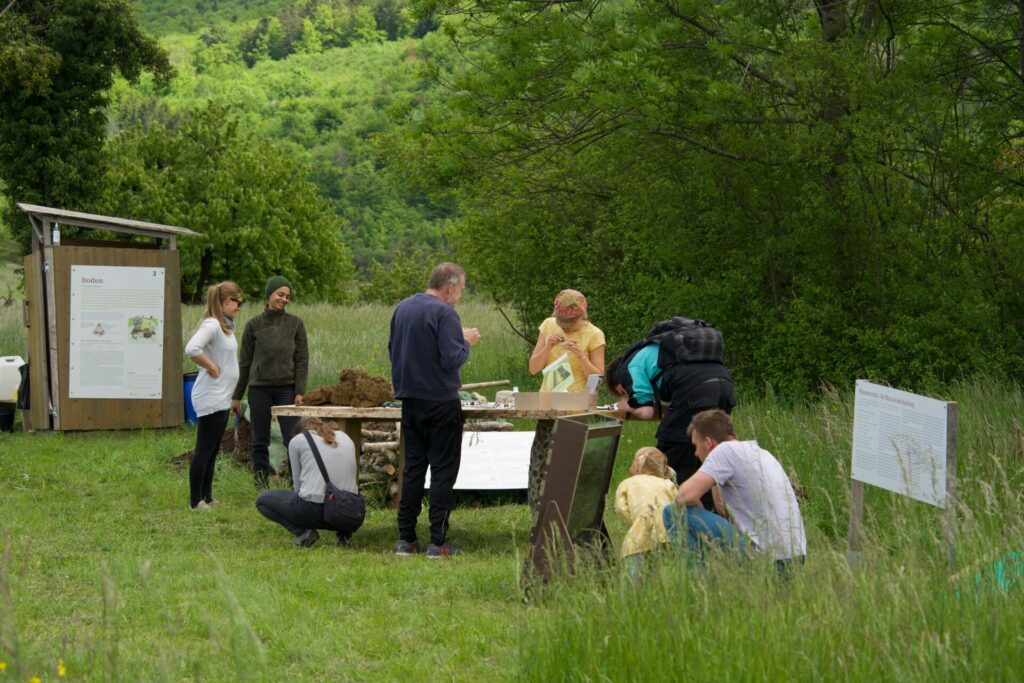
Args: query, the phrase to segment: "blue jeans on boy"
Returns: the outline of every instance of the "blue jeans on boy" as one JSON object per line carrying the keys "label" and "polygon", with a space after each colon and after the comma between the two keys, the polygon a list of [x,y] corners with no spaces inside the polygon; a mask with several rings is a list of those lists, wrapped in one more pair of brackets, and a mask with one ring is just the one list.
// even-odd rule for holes
{"label": "blue jeans on boy", "polygon": [[711,545],[743,551],[747,540],[729,521],[718,515],[702,508],[690,507],[681,510],[673,502],[663,508],[663,521],[671,542],[678,547],[682,546],[685,540],[686,548],[695,555],[702,556],[704,547]]}

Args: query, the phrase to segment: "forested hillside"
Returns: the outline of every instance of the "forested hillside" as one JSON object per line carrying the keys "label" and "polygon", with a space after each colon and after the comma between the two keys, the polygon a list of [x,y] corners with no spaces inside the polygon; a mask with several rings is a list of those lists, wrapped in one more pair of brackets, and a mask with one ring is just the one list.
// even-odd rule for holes
{"label": "forested hillside", "polygon": [[[388,0],[366,3],[324,0],[290,3],[244,1],[238,2],[197,3],[192,13],[181,10],[179,3],[140,2],[140,16],[168,49],[177,75],[168,88],[161,88],[146,80],[134,86],[122,80],[114,91],[108,126],[114,136],[135,126],[176,128],[188,115],[212,102],[225,107],[224,115],[238,120],[239,128],[255,140],[275,144],[280,153],[305,167],[308,177],[330,202],[338,219],[340,240],[351,250],[356,268],[366,280],[375,262],[390,264],[395,254],[419,255],[426,261],[442,246],[441,227],[452,208],[428,200],[420,190],[409,190],[382,167],[374,136],[393,126],[392,113],[414,106],[436,105],[441,89],[422,78],[422,64],[447,45],[433,37],[420,38],[432,22],[407,20],[403,4]],[[191,33],[176,30],[193,25]]]}
{"label": "forested hillside", "polygon": [[[421,65],[446,43],[430,38],[431,19],[414,20],[402,2],[333,0],[232,0],[202,3],[114,1],[110,6],[90,0],[60,4],[63,15],[49,11],[45,3],[27,0],[12,7],[0,26],[11,38],[4,61],[12,100],[7,126],[6,167],[18,199],[192,227],[205,237],[182,244],[184,297],[194,301],[209,282],[227,274],[248,287],[270,270],[288,272],[308,297],[341,301],[357,295],[377,299],[422,283],[424,267],[443,249],[442,227],[453,211],[450,203],[430,201],[420,189],[408,189],[383,167],[375,139],[393,125],[392,112],[434,103],[441,89],[420,77]],[[110,33],[96,18],[105,16],[125,34],[100,43],[111,54],[90,84],[96,98],[59,117],[58,91],[72,93],[81,77],[66,67],[92,58],[75,35]],[[118,59],[117,44],[143,40],[148,49],[162,48],[161,62]],[[24,247],[27,243],[27,222],[10,206],[5,220]],[[53,125],[41,130],[33,111],[50,110]],[[87,124],[76,132],[60,130],[82,116]],[[35,137],[47,140],[44,146],[17,144]],[[107,144],[95,144],[101,129]]]}

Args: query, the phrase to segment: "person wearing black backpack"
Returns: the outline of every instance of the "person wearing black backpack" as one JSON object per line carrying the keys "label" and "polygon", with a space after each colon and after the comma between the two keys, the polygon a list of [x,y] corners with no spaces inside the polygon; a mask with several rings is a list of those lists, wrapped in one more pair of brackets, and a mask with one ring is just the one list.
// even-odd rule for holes
{"label": "person wearing black backpack", "polygon": [[[684,481],[697,471],[701,464],[686,431],[694,415],[705,410],[717,408],[730,414],[737,401],[731,375],[723,363],[724,347],[721,333],[705,321],[676,317],[655,324],[643,339],[635,343],[606,366],[606,382],[609,389],[621,397],[616,408],[644,420],[661,419],[657,433],[657,446],[666,456],[669,464],[677,473],[679,482]],[[711,491],[701,498],[706,509],[715,510]]]}

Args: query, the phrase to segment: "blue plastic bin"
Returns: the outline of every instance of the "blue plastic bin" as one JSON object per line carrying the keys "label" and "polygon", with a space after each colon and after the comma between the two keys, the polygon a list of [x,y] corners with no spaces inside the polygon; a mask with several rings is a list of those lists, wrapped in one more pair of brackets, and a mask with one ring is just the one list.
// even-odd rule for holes
{"label": "blue plastic bin", "polygon": [[183,374],[183,387],[185,415],[186,422],[193,424],[197,424],[197,416],[192,403],[192,390],[199,372],[189,372]]}

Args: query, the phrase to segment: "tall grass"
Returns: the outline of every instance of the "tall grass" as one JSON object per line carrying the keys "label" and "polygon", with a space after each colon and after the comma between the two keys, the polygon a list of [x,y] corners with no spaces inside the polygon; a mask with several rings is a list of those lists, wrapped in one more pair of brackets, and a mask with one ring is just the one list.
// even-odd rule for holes
{"label": "tall grass", "polygon": [[810,489],[811,500],[801,503],[809,535],[807,565],[790,581],[780,581],[765,563],[739,563],[735,558],[712,557],[703,568],[677,555],[660,555],[650,572],[636,580],[594,570],[545,593],[544,608],[552,612],[521,631],[520,660],[525,680],[641,680],[648,681],[691,680],[1018,680],[1024,668],[1024,641],[1019,626],[1024,616],[1024,540],[1024,507],[1020,418],[1024,409],[1020,388],[980,380],[958,384],[948,398],[959,402],[959,487],[957,548],[960,571],[951,577],[938,509],[869,487],[865,505],[865,549],[855,566],[848,562],[845,549],[849,504],[848,486],[852,419],[852,391],[830,392],[810,403],[781,407],[764,398],[747,402],[735,411],[740,438],[755,437]]}
{"label": "tall grass", "polygon": [[11,306],[0,306],[0,356],[17,356],[26,357],[27,337],[22,319],[22,307],[20,301]]}
{"label": "tall grass", "polygon": [[[307,330],[310,350],[309,387],[336,383],[339,369],[351,367],[362,367],[372,374],[390,377],[390,366],[387,353],[389,325],[393,307],[366,305],[344,307],[325,304],[308,304],[294,303],[286,310],[302,319]],[[492,305],[467,301],[456,308],[465,326],[480,328],[481,340],[472,350],[468,361],[462,370],[463,383],[469,383],[508,378],[524,390],[539,387],[540,379],[528,376],[527,363],[530,346],[515,334]],[[194,332],[203,311],[200,306],[183,306],[183,342]],[[248,318],[262,313],[262,301],[249,301],[243,306],[238,322],[239,337]],[[186,369],[192,365],[185,357]]]}
{"label": "tall grass", "polygon": [[[394,558],[395,513],[374,507],[348,550],[322,544],[305,552],[290,547],[286,533],[255,513],[250,474],[226,462],[219,464],[214,488],[221,505],[208,514],[188,512],[186,473],[169,459],[192,446],[195,433],[188,429],[0,436],[0,615],[0,680],[56,679],[59,662],[72,680],[506,680],[630,681],[637,680],[1016,680],[1024,664],[1024,602],[1012,552],[1024,549],[1024,429],[1024,395],[1019,387],[978,379],[955,385],[942,398],[959,402],[959,489],[957,550],[961,572],[951,579],[937,509],[870,487],[866,491],[864,552],[855,567],[845,557],[853,405],[852,386],[789,404],[743,391],[734,415],[741,438],[757,438],[811,494],[801,505],[809,537],[807,563],[788,583],[777,580],[769,567],[712,556],[702,567],[675,555],[662,556],[638,581],[623,577],[620,567],[583,569],[572,581],[559,580],[527,605],[515,584],[531,516],[523,505],[458,508],[452,515],[452,539],[470,552],[452,562]],[[309,330],[314,365],[309,384],[333,383],[338,369],[357,365],[386,376],[388,307],[294,306]],[[465,324],[480,326],[484,336],[463,376],[466,382],[507,377],[527,389],[526,346],[493,310],[469,302],[459,309]],[[630,422],[624,428],[612,488],[625,476],[633,450],[654,441],[654,424]],[[0,339],[23,344],[20,316],[0,308]],[[626,529],[610,510],[605,520],[617,545]],[[187,307],[183,337],[193,330],[200,309]]]}
{"label": "tall grass", "polygon": [[1019,586],[1011,595],[997,589],[987,577],[976,587],[972,575],[958,583],[948,581],[942,558],[918,551],[875,549],[854,569],[837,549],[815,542],[808,565],[789,582],[778,581],[771,568],[758,564],[740,565],[726,558],[713,558],[703,567],[688,566],[682,558],[666,557],[639,580],[590,574],[553,592],[545,607],[552,612],[521,631],[520,659],[524,680],[625,681],[729,680],[756,681],[1018,681],[1024,660],[1019,625],[1022,614]]}

